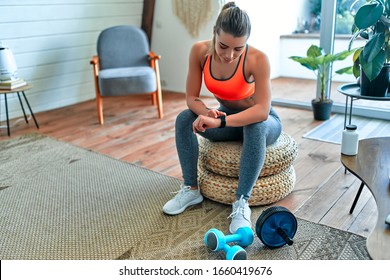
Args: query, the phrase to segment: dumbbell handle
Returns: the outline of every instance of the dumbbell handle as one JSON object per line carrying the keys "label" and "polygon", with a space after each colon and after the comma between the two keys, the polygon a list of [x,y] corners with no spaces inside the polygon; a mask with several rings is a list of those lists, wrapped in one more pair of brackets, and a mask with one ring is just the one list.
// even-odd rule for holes
{"label": "dumbbell handle", "polygon": [[227,254],[228,251],[231,247],[229,244],[225,243],[224,245],[223,243],[223,249]]}
{"label": "dumbbell handle", "polygon": [[240,241],[242,239],[242,235],[241,234],[233,233],[235,234],[226,235],[225,237],[226,243]]}
{"label": "dumbbell handle", "polygon": [[289,237],[281,227],[278,227],[276,230],[277,232],[282,238],[286,243],[287,244],[291,246],[293,244],[293,240],[289,238]]}

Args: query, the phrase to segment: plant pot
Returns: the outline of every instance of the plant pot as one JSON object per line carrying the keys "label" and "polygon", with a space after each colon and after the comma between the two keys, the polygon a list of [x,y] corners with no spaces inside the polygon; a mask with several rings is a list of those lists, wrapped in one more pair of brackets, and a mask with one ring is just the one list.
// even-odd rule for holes
{"label": "plant pot", "polygon": [[328,120],[330,117],[333,104],[333,100],[321,101],[314,99],[312,101],[312,106],[314,118],[316,120]]}
{"label": "plant pot", "polygon": [[368,96],[383,97],[387,95],[389,85],[390,75],[390,64],[385,64],[377,77],[371,81],[368,79],[366,75],[362,69],[360,71],[360,88],[361,88],[360,92],[362,96]]}

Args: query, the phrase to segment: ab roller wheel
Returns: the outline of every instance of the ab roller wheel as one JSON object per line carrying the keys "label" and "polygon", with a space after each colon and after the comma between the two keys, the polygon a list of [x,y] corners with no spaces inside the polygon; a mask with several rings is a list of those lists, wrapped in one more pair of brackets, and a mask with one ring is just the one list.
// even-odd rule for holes
{"label": "ab roller wheel", "polygon": [[275,206],[267,209],[260,215],[256,223],[256,233],[260,240],[268,247],[273,248],[277,248],[282,246],[286,244],[290,245],[294,244],[292,240],[297,230],[297,221],[295,217],[287,208],[280,206]]}

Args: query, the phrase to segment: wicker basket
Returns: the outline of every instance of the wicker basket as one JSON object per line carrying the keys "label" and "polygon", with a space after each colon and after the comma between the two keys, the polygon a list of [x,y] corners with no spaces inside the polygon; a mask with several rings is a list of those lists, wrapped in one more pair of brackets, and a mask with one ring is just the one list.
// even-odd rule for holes
{"label": "wicker basket", "polygon": [[[291,166],[277,174],[259,178],[254,187],[252,193],[248,202],[250,206],[267,205],[279,201],[290,193],[295,185],[296,178],[293,166]],[[200,165],[198,171],[198,181],[202,194],[206,197],[212,200],[225,204],[232,204],[236,199],[235,195],[238,183],[238,178],[236,178],[225,176],[208,171],[204,166]]]}
{"label": "wicker basket", "polygon": [[[235,141],[223,142],[214,142],[199,136],[199,162],[208,170],[216,174],[235,178],[239,176],[239,168],[242,146],[242,142]],[[286,169],[294,162],[297,156],[297,143],[293,138],[284,132],[282,133],[277,141],[271,145],[267,146],[265,162],[261,171],[260,176],[269,176],[275,174],[277,174]]]}

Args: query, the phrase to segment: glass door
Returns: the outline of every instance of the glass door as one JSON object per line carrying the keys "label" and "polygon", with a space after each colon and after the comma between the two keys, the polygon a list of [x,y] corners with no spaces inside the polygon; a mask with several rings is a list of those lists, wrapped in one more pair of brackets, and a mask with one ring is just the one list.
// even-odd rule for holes
{"label": "glass door", "polygon": [[[273,96],[276,104],[295,107],[310,108],[310,101],[315,97],[310,89],[316,81],[315,75],[309,70],[297,64],[288,61],[288,58],[291,54],[291,50],[298,50],[301,48],[302,57],[304,55],[303,48],[307,49],[312,44],[320,45],[320,36],[331,36],[329,33],[321,34],[321,19],[328,18],[329,13],[335,18],[334,41],[333,51],[337,52],[348,49],[349,41],[352,35],[352,29],[355,13],[360,6],[367,2],[364,0],[336,0],[336,7],[335,11],[325,9],[332,8],[327,1],[322,8],[322,2],[330,0],[301,0],[303,9],[297,16],[297,25],[294,31],[290,34],[281,35],[280,46],[280,58],[285,68],[281,68],[281,77],[274,80],[276,86],[279,82],[299,84],[297,87],[299,92],[286,94],[283,92],[275,91],[276,95]],[[356,78],[350,74],[338,75],[334,72],[341,68],[352,65],[352,56],[344,61],[339,61],[334,63],[331,85],[331,97],[334,102],[333,111],[337,113],[344,113],[346,97],[337,90],[338,87],[347,83],[356,83]],[[382,102],[362,100],[356,100],[354,103],[354,114],[370,117],[375,117],[390,120],[390,102]],[[354,41],[353,47],[359,47],[366,42],[362,39]],[[291,64],[290,70],[284,71]]]}

